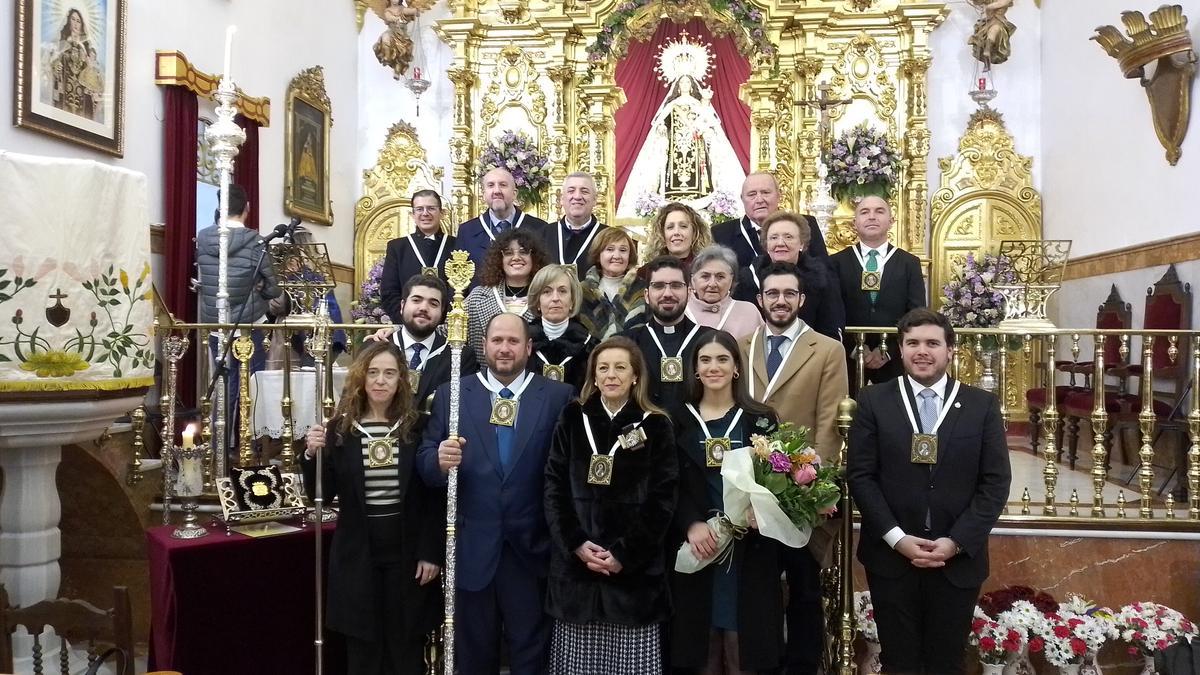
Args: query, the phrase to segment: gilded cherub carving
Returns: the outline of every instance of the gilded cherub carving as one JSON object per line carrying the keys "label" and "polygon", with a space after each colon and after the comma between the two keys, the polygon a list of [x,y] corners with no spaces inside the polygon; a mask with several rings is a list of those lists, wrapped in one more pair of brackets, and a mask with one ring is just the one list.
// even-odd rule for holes
{"label": "gilded cherub carving", "polygon": [[1007,12],[1012,6],[1015,0],[971,0],[972,4],[982,12],[981,18],[976,22],[973,33],[968,41],[975,59],[983,63],[987,70],[993,65],[1002,64],[1008,60],[1011,54],[1011,38],[1017,28],[1006,16]]}
{"label": "gilded cherub carving", "polygon": [[381,2],[373,2],[371,7],[387,24],[387,29],[377,40],[373,49],[376,56],[381,64],[392,69],[397,80],[403,77],[413,59],[414,45],[413,40],[408,31],[409,24],[423,11],[433,5],[432,0],[387,0],[385,4]]}

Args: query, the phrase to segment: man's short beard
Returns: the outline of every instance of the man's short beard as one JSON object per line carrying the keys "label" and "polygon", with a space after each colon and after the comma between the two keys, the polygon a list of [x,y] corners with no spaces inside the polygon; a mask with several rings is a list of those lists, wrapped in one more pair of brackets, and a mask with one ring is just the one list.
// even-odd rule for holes
{"label": "man's short beard", "polygon": [[437,327],[437,323],[430,323],[427,329],[418,328],[412,320],[406,319],[402,319],[402,324],[406,331],[413,337],[419,340],[423,340],[433,334]]}
{"label": "man's short beard", "polygon": [[679,319],[686,312],[686,302],[679,302],[674,313],[669,314],[656,306],[650,305],[651,315],[658,321],[665,324],[672,323]]}
{"label": "man's short beard", "polygon": [[765,318],[768,323],[777,328],[785,328],[793,324],[799,313],[799,307],[797,310],[791,314],[787,319],[781,322],[775,320],[771,311],[767,310]]}

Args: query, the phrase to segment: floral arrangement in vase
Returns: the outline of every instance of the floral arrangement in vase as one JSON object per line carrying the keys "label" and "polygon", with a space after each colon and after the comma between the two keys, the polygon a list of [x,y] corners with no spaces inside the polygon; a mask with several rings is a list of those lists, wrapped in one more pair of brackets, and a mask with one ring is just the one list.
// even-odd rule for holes
{"label": "floral arrangement in vase", "polygon": [[382,306],[381,288],[384,260],[380,259],[369,271],[366,278],[361,285],[359,295],[351,310],[351,316],[355,323],[370,324],[392,323],[391,318],[387,315]]}
{"label": "floral arrangement in vase", "polygon": [[719,190],[714,192],[710,196],[708,205],[701,212],[707,219],[710,225],[715,222],[731,219],[741,215],[740,206],[737,199],[726,191]]}
{"label": "floral arrangement in vase", "polygon": [[1016,284],[1016,277],[1007,258],[989,253],[978,258],[972,253],[967,253],[965,265],[954,278],[949,280],[942,288],[940,313],[945,314],[955,328],[995,328],[1004,317],[1005,296],[994,287],[999,284]]}
{"label": "floral arrangement in vase", "polygon": [[1122,607],[1116,614],[1114,619],[1124,641],[1130,644],[1129,653],[1149,656],[1158,651],[1162,651],[1172,646],[1182,639],[1190,642],[1197,634],[1197,627],[1180,612],[1164,605],[1151,602],[1136,602]]}
{"label": "floral arrangement in vase", "polygon": [[999,589],[982,594],[978,602],[980,608],[989,618],[997,618],[1003,612],[1016,609],[1028,615],[1028,609],[1018,603],[1024,601],[1040,614],[1058,611],[1058,602],[1048,593],[1024,585],[1010,585]]}
{"label": "floral arrangement in vase", "polygon": [[1104,628],[1099,620],[1091,616],[1074,614],[1067,618],[1055,612],[1044,614],[1044,620],[1036,630],[1038,636],[1030,639],[1030,652],[1043,652],[1049,664],[1061,668],[1082,664],[1088,654],[1096,654],[1105,642]]}
{"label": "floral arrangement in vase", "polygon": [[875,643],[879,642],[878,629],[874,615],[873,605],[871,601],[870,591],[859,591],[854,593],[854,607],[855,619],[858,632],[862,634],[864,640]]}
{"label": "floral arrangement in vase", "polygon": [[550,183],[549,158],[539,150],[535,142],[524,133],[505,130],[500,136],[486,147],[479,158],[479,173],[477,178],[481,179],[492,168],[505,168],[514,176],[518,200],[524,206],[534,206],[542,203],[544,194]]}
{"label": "floral arrangement in vase", "polygon": [[891,144],[884,133],[862,123],[840,134],[833,142],[823,158],[828,170],[828,179],[832,196],[840,201],[851,202],[869,195],[888,197],[899,177],[902,165],[899,153]]}
{"label": "floral arrangement in vase", "polygon": [[661,194],[654,192],[646,192],[638,197],[635,203],[635,213],[640,217],[648,220],[654,217],[662,207],[669,203]]}

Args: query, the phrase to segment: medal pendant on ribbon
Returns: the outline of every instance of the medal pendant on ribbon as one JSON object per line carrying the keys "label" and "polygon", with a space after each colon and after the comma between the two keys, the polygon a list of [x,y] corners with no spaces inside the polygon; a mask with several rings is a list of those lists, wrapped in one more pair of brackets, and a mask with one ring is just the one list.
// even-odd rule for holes
{"label": "medal pendant on ribbon", "polygon": [[596,454],[591,457],[588,470],[587,483],[594,485],[602,485],[607,486],[611,484],[613,465],[613,457],[610,455],[602,455]]}
{"label": "medal pendant on ribbon", "polygon": [[417,370],[409,370],[407,374],[408,382],[411,393],[415,394],[419,387],[421,376],[421,371]]}
{"label": "medal pendant on ribbon", "polygon": [[396,464],[396,460],[393,455],[394,439],[389,437],[371,441],[368,447],[368,466],[371,468],[378,468],[390,466]]}
{"label": "medal pendant on ribbon", "polygon": [[866,291],[877,291],[881,290],[881,274],[877,271],[863,271],[861,277],[861,290]]}
{"label": "medal pendant on ribbon", "polygon": [[731,439],[727,437],[718,437],[705,439],[705,457],[706,467],[713,468],[721,467],[724,455],[731,449]]}
{"label": "medal pendant on ribbon", "polygon": [[565,369],[563,365],[548,364],[544,364],[542,370],[543,377],[558,382],[563,382],[565,379]]}
{"label": "medal pendant on ribbon", "polygon": [[517,415],[518,401],[511,399],[497,398],[492,407],[489,423],[494,425],[512,427],[515,425],[515,420]]}
{"label": "medal pendant on ribbon", "polygon": [[421,274],[427,276],[431,276],[435,277],[439,276],[438,270],[436,267],[426,266],[422,268]]}
{"label": "medal pendant on ribbon", "polygon": [[912,437],[910,461],[917,464],[936,464],[938,453],[938,437],[934,434],[913,434]]}
{"label": "medal pendant on ribbon", "polygon": [[665,382],[683,382],[683,361],[681,357],[664,357],[660,358],[660,381]]}

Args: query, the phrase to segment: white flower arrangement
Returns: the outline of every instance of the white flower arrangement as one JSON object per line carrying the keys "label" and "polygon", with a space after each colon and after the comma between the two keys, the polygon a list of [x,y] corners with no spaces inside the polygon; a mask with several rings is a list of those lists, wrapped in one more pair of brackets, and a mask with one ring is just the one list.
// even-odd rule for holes
{"label": "white flower arrangement", "polygon": [[1131,644],[1128,651],[1132,654],[1150,655],[1166,649],[1182,639],[1190,643],[1197,634],[1196,626],[1180,612],[1164,605],[1151,602],[1139,602],[1123,606],[1115,616],[1115,622],[1121,633],[1121,639]]}

